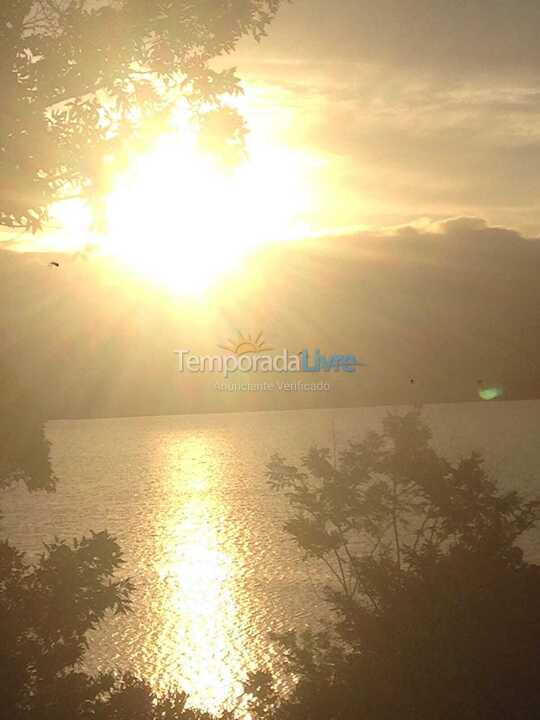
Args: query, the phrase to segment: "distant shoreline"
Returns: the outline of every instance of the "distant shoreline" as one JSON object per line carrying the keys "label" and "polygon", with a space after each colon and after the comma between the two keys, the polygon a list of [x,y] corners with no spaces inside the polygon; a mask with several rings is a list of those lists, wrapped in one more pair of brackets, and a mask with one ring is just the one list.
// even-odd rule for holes
{"label": "distant shoreline", "polygon": [[102,415],[58,417],[48,419],[47,422],[63,422],[76,421],[144,419],[152,418],[191,417],[230,415],[252,415],[274,413],[294,413],[320,411],[329,412],[341,410],[355,410],[365,408],[385,408],[420,409],[427,407],[450,405],[492,405],[540,402],[539,396],[531,398],[509,399],[502,398],[491,401],[475,400],[435,401],[415,404],[404,402],[369,403],[358,405],[344,405],[312,407],[257,409],[236,410],[236,409],[213,411],[179,412],[158,413],[154,414],[145,413],[125,415]]}

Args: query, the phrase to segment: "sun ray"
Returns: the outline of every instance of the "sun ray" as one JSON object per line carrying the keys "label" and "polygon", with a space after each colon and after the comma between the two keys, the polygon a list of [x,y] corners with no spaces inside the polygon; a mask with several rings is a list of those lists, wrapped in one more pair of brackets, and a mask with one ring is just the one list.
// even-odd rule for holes
{"label": "sun ray", "polygon": [[[242,267],[243,260],[265,244],[303,237],[310,230],[303,219],[313,204],[310,174],[314,160],[307,153],[287,147],[274,138],[257,130],[258,117],[254,119],[254,131],[248,137],[248,159],[227,172],[210,156],[201,150],[195,129],[180,115],[174,129],[158,138],[150,152],[133,158],[124,174],[117,178],[105,203],[106,234],[97,239],[102,253],[118,260],[134,273],[163,286],[180,295],[200,295],[221,277],[230,277]],[[58,203],[54,213],[64,231],[74,237],[82,233],[88,243],[89,209],[83,204]]]}

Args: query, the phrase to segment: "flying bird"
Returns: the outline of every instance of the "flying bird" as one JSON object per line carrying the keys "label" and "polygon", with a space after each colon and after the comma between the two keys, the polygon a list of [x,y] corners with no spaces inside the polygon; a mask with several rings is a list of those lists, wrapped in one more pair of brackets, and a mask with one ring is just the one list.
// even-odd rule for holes
{"label": "flying bird", "polygon": [[55,267],[59,268],[61,264],[56,261],[53,261],[49,263],[49,267]]}

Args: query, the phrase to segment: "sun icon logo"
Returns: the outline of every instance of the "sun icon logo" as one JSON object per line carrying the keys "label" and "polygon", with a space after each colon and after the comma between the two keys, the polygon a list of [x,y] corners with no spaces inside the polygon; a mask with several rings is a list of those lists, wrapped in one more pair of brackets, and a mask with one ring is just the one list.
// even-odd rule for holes
{"label": "sun icon logo", "polygon": [[228,339],[229,345],[219,345],[220,348],[239,356],[273,350],[274,349],[266,345],[262,332],[259,332],[257,336],[254,338],[250,335],[245,336],[239,331],[237,331],[237,340]]}

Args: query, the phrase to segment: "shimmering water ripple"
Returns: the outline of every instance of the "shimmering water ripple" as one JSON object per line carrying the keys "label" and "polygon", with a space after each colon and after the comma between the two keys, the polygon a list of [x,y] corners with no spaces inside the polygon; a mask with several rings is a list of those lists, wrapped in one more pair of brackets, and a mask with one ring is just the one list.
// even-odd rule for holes
{"label": "shimmering water ripple", "polygon": [[[302,563],[298,552],[281,530],[287,509],[283,501],[269,492],[264,479],[264,464],[275,450],[296,460],[312,444],[330,445],[334,423],[339,446],[377,425],[389,409],[367,408],[347,410],[50,422],[48,434],[53,443],[53,463],[61,481],[56,495],[34,497],[19,489],[0,497],[5,516],[2,531],[20,546],[32,553],[53,536],[70,537],[106,528],[120,539],[125,555],[127,572],[137,584],[133,615],[113,620],[94,634],[87,663],[90,669],[120,667],[147,676],[157,689],[179,686],[192,694],[193,704],[215,711],[238,696],[246,671],[266,662],[278,669],[279,656],[268,640],[268,631],[294,627],[301,628],[324,614],[318,570]],[[453,458],[478,449],[495,475],[526,491],[540,491],[540,443],[536,442],[540,419],[540,402],[426,406],[424,413],[433,428],[436,448]],[[538,535],[528,539],[529,552],[540,557]]]}

